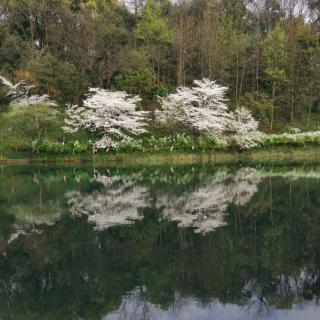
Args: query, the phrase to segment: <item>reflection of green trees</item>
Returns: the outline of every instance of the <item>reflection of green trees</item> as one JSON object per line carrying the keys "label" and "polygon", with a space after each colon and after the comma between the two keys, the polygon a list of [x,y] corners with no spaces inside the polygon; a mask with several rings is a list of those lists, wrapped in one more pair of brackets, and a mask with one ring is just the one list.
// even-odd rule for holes
{"label": "reflection of green trees", "polygon": [[[231,203],[226,218],[227,226],[204,236],[195,233],[190,228],[178,229],[176,223],[161,219],[162,208],[157,208],[154,201],[140,211],[145,218],[129,226],[119,226],[96,232],[93,225],[87,223],[88,217],[71,217],[64,213],[54,225],[41,226],[42,232],[23,236],[6,247],[6,255],[0,255],[0,299],[1,311],[5,319],[70,319],[78,316],[87,319],[99,319],[103,315],[118,308],[123,295],[137,287],[145,287],[148,300],[167,309],[174,302],[176,290],[182,295],[195,297],[205,303],[217,298],[221,303],[233,303],[251,306],[256,309],[271,308],[289,308],[298,301],[310,300],[320,295],[319,276],[320,248],[319,240],[320,218],[319,182],[315,179],[283,179],[278,174],[274,177],[270,174],[259,183],[259,191],[254,194],[250,202],[241,207]],[[110,170],[109,174],[116,174],[124,179],[134,176],[138,185],[149,186],[154,199],[160,194],[165,194],[165,185],[172,186],[166,191],[174,194],[174,185],[177,184],[177,196],[196,189],[198,185],[216,174],[217,169],[204,169],[184,167],[180,170],[165,168],[162,173],[151,170],[141,175],[139,170]],[[49,204],[46,209],[49,215],[54,206],[66,214],[68,208],[61,200],[66,191],[77,189],[82,193],[89,193],[102,187],[92,179],[92,168],[54,170],[49,168],[38,171],[44,202]],[[10,214],[11,205],[19,203],[37,210],[39,185],[34,183],[34,169],[25,169],[17,174],[12,171],[4,174],[7,183],[1,182],[0,205],[4,212],[0,214],[1,228],[1,239],[7,238],[12,226],[19,217]],[[29,190],[18,189],[22,182]],[[30,203],[25,200],[29,194]]]}
{"label": "reflection of green trees", "polygon": [[26,166],[26,167],[5,167],[0,174],[1,178],[0,183],[0,212],[9,214],[16,223],[28,223],[39,222],[52,223],[61,215],[66,212],[66,202],[64,198],[64,193],[71,189],[86,191],[97,186],[93,183],[88,183],[92,175],[92,170],[84,171],[80,171],[76,169],[56,169],[48,167],[35,168]]}

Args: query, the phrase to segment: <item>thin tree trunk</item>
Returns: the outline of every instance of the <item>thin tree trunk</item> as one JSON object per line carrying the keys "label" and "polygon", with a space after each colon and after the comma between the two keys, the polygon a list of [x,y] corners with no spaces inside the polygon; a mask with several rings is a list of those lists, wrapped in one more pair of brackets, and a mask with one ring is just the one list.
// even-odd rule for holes
{"label": "thin tree trunk", "polygon": [[255,72],[256,72],[255,68],[255,64],[254,57],[253,58],[252,64],[253,62],[252,68],[252,72],[249,72],[252,74],[251,85],[251,95],[254,96],[253,94],[255,90]]}
{"label": "thin tree trunk", "polygon": [[259,48],[257,48],[257,53],[256,68],[256,92],[260,91],[259,90]]}
{"label": "thin tree trunk", "polygon": [[311,102],[309,106],[308,115],[307,126],[309,126],[311,118],[312,105]]}
{"label": "thin tree trunk", "polygon": [[28,7],[28,18],[30,26],[30,31],[31,35],[32,47],[34,44],[34,39],[33,26],[32,19],[32,15],[29,5]]}
{"label": "thin tree trunk", "polygon": [[240,84],[240,86],[238,94],[238,100],[237,105],[239,108],[240,102],[240,98],[242,93],[243,83],[245,71],[245,66],[243,66],[242,71],[241,79]]}
{"label": "thin tree trunk", "polygon": [[177,68],[177,77],[176,81],[178,87],[179,86],[182,84],[182,61],[181,48],[179,48],[178,51]]}
{"label": "thin tree trunk", "polygon": [[179,86],[183,84],[183,74],[184,64],[183,53],[182,28],[182,18],[180,21],[180,24],[178,32],[178,50],[177,73],[177,86]]}
{"label": "thin tree trunk", "polygon": [[294,76],[292,73],[291,84],[291,115],[290,120],[291,126],[293,125],[294,111]]}
{"label": "thin tree trunk", "polygon": [[2,160],[3,156],[3,133],[1,133],[1,144],[0,157]]}
{"label": "thin tree trunk", "polygon": [[236,76],[236,80],[235,95],[235,99],[237,105],[238,97],[238,92],[239,76],[239,56],[237,52],[236,61],[236,69],[237,67]]}
{"label": "thin tree trunk", "polygon": [[276,84],[276,80],[274,77],[273,81],[272,90],[272,107],[271,114],[270,129],[271,133],[273,130],[274,115],[275,111],[275,90]]}

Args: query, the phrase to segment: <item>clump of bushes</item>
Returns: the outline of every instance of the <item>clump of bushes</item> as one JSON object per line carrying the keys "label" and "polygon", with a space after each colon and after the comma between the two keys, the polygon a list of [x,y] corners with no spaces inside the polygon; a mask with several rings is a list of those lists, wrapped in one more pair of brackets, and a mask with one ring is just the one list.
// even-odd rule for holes
{"label": "clump of bushes", "polygon": [[78,140],[73,141],[69,141],[68,143],[65,143],[46,139],[42,141],[34,141],[34,152],[40,153],[59,154],[59,153],[64,154],[77,154],[84,153],[90,151],[91,151],[92,147],[90,143],[88,142],[78,142]]}
{"label": "clump of bushes", "polygon": [[278,146],[295,146],[316,145],[320,145],[320,131],[314,131],[312,132],[308,132],[296,133],[290,134],[290,133],[263,135],[262,141],[261,142],[261,146],[269,147]]}
{"label": "clump of bushes", "polygon": [[145,149],[144,148],[142,139],[124,139],[114,148],[113,149],[118,152],[144,152]]}
{"label": "clump of bushes", "polygon": [[1,139],[2,139],[1,143],[4,148],[16,150],[33,150],[37,147],[35,141],[39,141],[46,138],[51,140],[55,136],[62,138],[64,134],[61,128],[61,124],[63,120],[63,115],[58,109],[45,104],[37,104],[24,107],[11,107],[8,111],[1,113],[0,122]]}
{"label": "clump of bushes", "polygon": [[[90,93],[84,101],[83,106],[73,105],[64,110],[48,100],[30,102],[30,97],[22,91],[20,95],[26,103],[11,104],[7,111],[0,113],[0,141],[2,149],[38,153],[61,154],[92,153],[109,151],[114,153],[153,152],[213,152],[217,150],[238,150],[282,146],[293,146],[320,145],[320,131],[302,132],[297,128],[287,126],[287,133],[279,134],[263,134],[258,129],[258,123],[252,116],[248,109],[240,108],[230,111],[225,103],[224,94],[227,89],[207,79],[196,82],[193,88],[179,87],[177,92],[161,99],[162,110],[155,111],[154,115],[157,120],[152,130],[147,130],[147,124],[150,119],[150,112],[139,110],[138,106],[141,101],[140,97],[133,97],[124,92],[114,92],[98,88],[90,89]],[[1,77],[2,81],[9,83],[9,87],[13,87],[7,80]]]}

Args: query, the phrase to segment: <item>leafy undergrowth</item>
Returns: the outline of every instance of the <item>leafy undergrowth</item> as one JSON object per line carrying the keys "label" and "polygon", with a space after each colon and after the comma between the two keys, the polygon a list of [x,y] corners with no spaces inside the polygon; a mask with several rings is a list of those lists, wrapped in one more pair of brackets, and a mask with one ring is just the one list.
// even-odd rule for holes
{"label": "leafy undergrowth", "polygon": [[[125,153],[130,154],[138,153],[136,154],[159,154],[176,152],[199,153],[234,152],[255,150],[256,151],[276,149],[280,147],[295,147],[300,149],[307,146],[320,146],[320,131],[291,134],[287,133],[281,134],[264,134],[255,138],[256,147],[249,149],[240,147],[233,137],[229,137],[205,136],[196,138],[185,134],[179,134],[169,137],[146,136],[139,139],[124,140],[115,148],[111,149],[107,152],[102,151],[98,154],[116,155]],[[25,141],[12,138],[10,141],[6,141],[3,148],[5,151],[24,152],[34,156],[39,155],[71,155],[92,154],[92,145],[90,140],[84,140],[79,142],[78,140],[71,140],[65,143],[46,138],[42,140]]]}

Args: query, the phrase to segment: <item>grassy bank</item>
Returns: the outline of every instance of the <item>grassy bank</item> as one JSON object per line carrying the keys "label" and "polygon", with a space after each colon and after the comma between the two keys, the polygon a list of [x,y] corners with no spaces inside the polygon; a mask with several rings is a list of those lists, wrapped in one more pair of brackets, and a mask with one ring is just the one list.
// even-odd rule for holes
{"label": "grassy bank", "polygon": [[189,164],[203,162],[211,162],[219,164],[224,163],[273,163],[286,161],[286,163],[303,162],[315,162],[320,161],[320,146],[306,147],[281,147],[249,150],[240,152],[232,151],[197,152],[174,152],[166,151],[154,153],[150,152],[140,153],[141,152],[125,153],[107,153],[98,155],[94,155],[90,153],[76,154],[60,154],[56,155],[48,154],[32,154],[20,152],[12,152],[4,153],[4,155],[0,160],[0,164],[4,165],[15,164],[38,164],[42,163],[47,164],[68,164],[91,163],[95,165],[134,165],[139,164],[143,165],[154,164]]}

